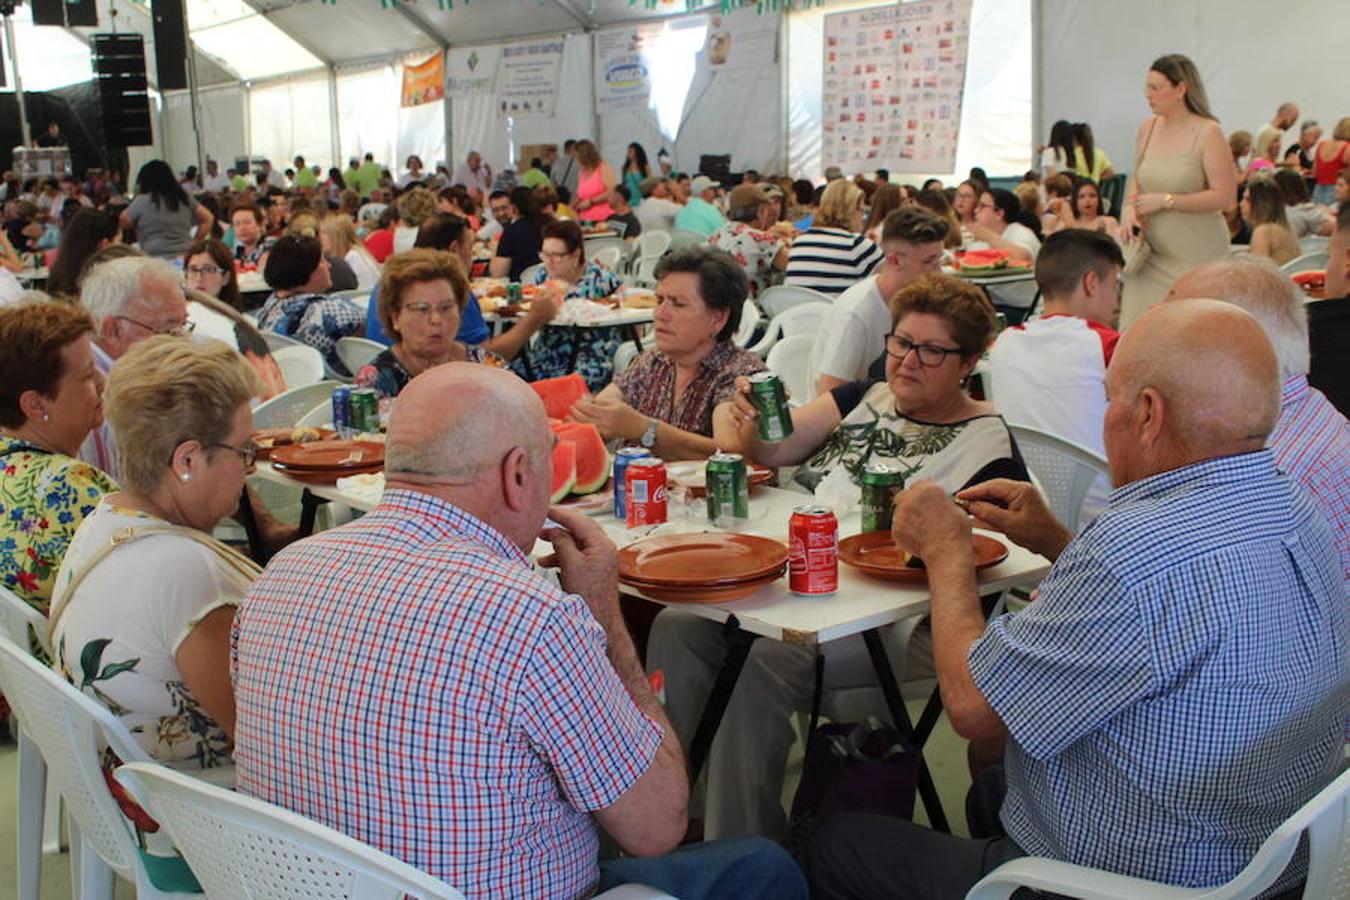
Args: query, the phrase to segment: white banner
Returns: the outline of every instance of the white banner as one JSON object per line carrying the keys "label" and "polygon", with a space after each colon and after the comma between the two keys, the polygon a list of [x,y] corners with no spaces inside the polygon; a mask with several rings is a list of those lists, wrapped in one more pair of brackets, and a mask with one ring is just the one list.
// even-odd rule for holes
{"label": "white banner", "polygon": [[558,78],[563,53],[564,37],[560,35],[502,45],[498,66],[496,86],[498,116],[503,118],[537,116],[552,117],[555,108]]}
{"label": "white banner", "polygon": [[899,173],[953,172],[966,72],[972,0],[918,0],[909,3],[825,16],[822,106],[824,166],[839,166],[849,174],[883,168]]}
{"label": "white banner", "polygon": [[446,95],[453,97],[462,97],[493,94],[501,46],[482,46],[480,47],[451,48],[446,55]]}
{"label": "white banner", "polygon": [[658,23],[603,30],[596,32],[594,76],[598,112],[604,114],[628,110],[645,110],[650,104],[652,65],[647,54],[658,44],[665,27]]}

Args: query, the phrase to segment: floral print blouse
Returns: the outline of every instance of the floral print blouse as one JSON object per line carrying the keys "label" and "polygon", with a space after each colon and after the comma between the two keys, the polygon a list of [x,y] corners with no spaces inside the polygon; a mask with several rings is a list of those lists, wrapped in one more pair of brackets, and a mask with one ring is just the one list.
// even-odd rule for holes
{"label": "floral print blouse", "polygon": [[[575,371],[582,375],[591,391],[598,392],[612,380],[613,356],[625,337],[626,329],[621,326],[582,328],[566,326],[549,326],[542,330],[511,367],[524,378],[532,374],[535,379],[558,377]],[[598,300],[611,295],[623,285],[622,278],[591,260],[564,300]],[[533,278],[533,284],[543,284],[549,277],[542,267]],[[527,354],[529,361],[529,371],[523,363]],[[574,350],[574,342],[581,345]]]}
{"label": "floral print blouse", "polygon": [[110,477],[95,467],[66,455],[47,451],[21,440],[0,435],[0,522],[0,583],[43,614],[47,614],[58,569],[76,530],[105,493],[118,489]]}
{"label": "floral print blouse", "polygon": [[744,222],[729,222],[710,236],[709,241],[712,245],[729,253],[746,272],[752,296],[759,296],[769,287],[781,280],[781,273],[774,268],[774,260],[785,244],[781,239],[766,231],[759,230]]}
{"label": "floral print blouse", "polygon": [[[378,392],[381,398],[395,398],[413,377],[390,347],[381,352],[355,374],[354,383],[357,387],[372,388]],[[504,368],[505,362],[499,355],[478,345],[465,345],[466,361]]]}

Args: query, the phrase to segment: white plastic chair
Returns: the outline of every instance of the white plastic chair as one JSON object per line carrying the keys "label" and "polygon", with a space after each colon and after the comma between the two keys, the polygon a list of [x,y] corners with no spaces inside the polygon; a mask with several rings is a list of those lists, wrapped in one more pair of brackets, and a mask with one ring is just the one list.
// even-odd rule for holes
{"label": "white plastic chair", "polygon": [[105,707],[83,694],[29,654],[27,649],[0,638],[0,685],[24,724],[23,733],[33,741],[47,764],[49,778],[64,799],[71,822],[71,856],[73,896],[86,900],[113,897],[114,873],[134,883],[138,899],[197,897],[201,894],[165,893],[153,887],[137,849],[136,836],[115,802],[102,776],[101,755],[105,744],[124,761],[146,760],[146,754],[126,729]]}
{"label": "white plastic chair", "polygon": [[669,250],[681,249],[685,247],[704,244],[708,243],[708,236],[691,230],[677,228],[668,232],[670,239]]}
{"label": "white plastic chair", "polygon": [[632,265],[631,270],[633,276],[638,285],[647,286],[655,285],[655,270],[661,258],[660,255],[643,255],[638,256]]}
{"label": "white plastic chair", "polygon": [[526,268],[522,271],[519,280],[522,285],[535,283],[536,273],[547,271],[542,263],[537,263]]}
{"label": "white plastic chair", "polygon": [[289,336],[268,330],[264,330],[260,332],[265,343],[273,353],[285,347],[298,346],[304,346],[301,342]]}
{"label": "white plastic chair", "polygon": [[589,252],[589,245],[587,248],[590,259],[609,271],[617,272],[624,257],[624,247],[613,244],[606,244],[593,252]]}
{"label": "white plastic chair", "polygon": [[1085,501],[1093,483],[1100,475],[1109,478],[1109,468],[1106,460],[1084,447],[1034,428],[1010,424],[1009,428],[1028,468],[1035,477],[1053,514],[1071,532],[1076,534],[1079,530]]}
{"label": "white plastic chair", "polygon": [[1318,235],[1308,235],[1300,239],[1300,250],[1304,254],[1327,250],[1330,242],[1330,237]]}
{"label": "white plastic chair", "polygon": [[[59,853],[60,795],[55,789],[47,790],[47,767],[36,745],[23,731],[23,720],[18,720],[15,735],[18,747],[16,788],[17,814],[17,887],[19,900],[38,900],[40,893],[42,853]],[[30,633],[35,636],[43,650],[50,655],[48,619],[6,588],[0,586],[0,635],[22,648],[30,648]]]}
{"label": "white plastic chair", "polygon": [[753,336],[755,331],[762,319],[760,312],[753,302],[747,300],[743,305],[739,326],[732,338],[733,343],[738,347],[744,349],[749,343]]}
{"label": "white plastic chair", "polygon": [[340,338],[336,344],[336,352],[343,365],[354,375],[388,347],[376,341],[360,337],[348,336]]}
{"label": "white plastic chair", "polygon": [[782,338],[769,351],[766,361],[767,368],[780,376],[788,392],[790,406],[801,406],[815,398],[815,390],[809,372],[811,353],[814,342],[814,336],[798,334]]}
{"label": "white plastic chair", "polygon": [[280,369],[289,390],[323,381],[325,372],[323,356],[313,347],[298,344],[294,346],[284,347],[273,351],[272,355]]}
{"label": "white plastic chair", "polygon": [[748,349],[765,359],[773,346],[782,337],[804,334],[813,335],[817,333],[831,307],[829,303],[805,303],[794,306],[780,314],[772,317],[761,340]]}
{"label": "white plastic chair", "polygon": [[[624,340],[615,352],[612,360],[613,366],[613,377],[616,378],[624,372],[640,354],[637,348],[631,340]],[[654,346],[654,335],[649,333],[640,339],[644,351]]]}
{"label": "white plastic chair", "polygon": [[317,404],[308,412],[295,422],[295,427],[318,427],[330,425],[333,421],[331,402],[326,400]]}
{"label": "white plastic chair", "polygon": [[786,285],[778,285],[769,288],[757,297],[757,303],[766,315],[772,318],[800,305],[810,303],[822,303],[830,306],[834,300],[828,295],[806,287]]}
{"label": "white plastic chair", "polygon": [[1293,857],[1303,833],[1308,832],[1310,849],[1308,874],[1302,897],[1320,900],[1345,900],[1350,897],[1350,770],[1346,770],[1282,824],[1264,841],[1249,864],[1228,883],[1207,889],[1181,888],[1045,858],[1026,857],[1009,861],[988,874],[967,893],[966,900],[1007,900],[1020,886],[1091,900],[1242,900],[1256,896],[1275,883]]}
{"label": "white plastic chair", "polygon": [[643,230],[637,239],[637,253],[639,257],[651,256],[660,257],[670,248],[672,241],[670,233],[663,230]]}
{"label": "white plastic chair", "polygon": [[334,389],[343,386],[337,381],[323,381],[318,383],[290,389],[258,405],[253,411],[253,423],[255,429],[294,427],[299,420],[318,405],[329,400]]}
{"label": "white plastic chair", "polygon": [[1281,268],[1281,272],[1287,275],[1292,275],[1307,271],[1325,270],[1329,263],[1329,253],[1326,249],[1306,253],[1284,264]]}
{"label": "white plastic chair", "polygon": [[341,299],[364,312],[368,310],[370,298],[370,290],[353,289],[351,290],[331,293],[329,296]]}

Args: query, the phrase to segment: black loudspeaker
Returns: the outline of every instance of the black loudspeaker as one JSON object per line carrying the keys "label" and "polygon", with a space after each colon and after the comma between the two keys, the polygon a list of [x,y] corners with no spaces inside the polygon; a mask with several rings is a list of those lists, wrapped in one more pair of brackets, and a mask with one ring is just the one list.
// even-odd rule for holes
{"label": "black loudspeaker", "polygon": [[122,147],[148,145],[153,143],[151,127],[143,37],[138,34],[95,34],[93,38],[93,69],[99,92],[104,134],[109,146]]}
{"label": "black loudspeaker", "polygon": [[75,26],[97,27],[97,9],[95,0],[31,0],[34,25]]}
{"label": "black loudspeaker", "polygon": [[186,64],[187,43],[186,24],[183,0],[153,0],[151,5],[158,80],[157,87],[160,92],[188,88]]}

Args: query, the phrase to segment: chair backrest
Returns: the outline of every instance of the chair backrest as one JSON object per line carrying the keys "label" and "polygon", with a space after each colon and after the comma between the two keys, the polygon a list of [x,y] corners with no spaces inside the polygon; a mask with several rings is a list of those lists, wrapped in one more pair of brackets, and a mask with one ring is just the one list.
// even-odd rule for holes
{"label": "chair backrest", "polygon": [[290,389],[262,403],[253,409],[253,422],[255,429],[293,427],[298,423],[300,419],[321,403],[328,401],[334,389],[341,386],[341,382],[331,381],[323,381],[318,383]]}
{"label": "chair backrest", "polygon": [[1113,178],[1104,180],[1099,186],[1101,205],[1103,213],[1113,215],[1118,217],[1123,206],[1123,200],[1127,182],[1127,175],[1117,174]]}
{"label": "chair backrest", "polygon": [[83,841],[87,841],[108,866],[123,877],[138,883],[139,862],[133,830],[113,799],[102,774],[101,755],[105,744],[124,761],[146,759],[146,754],[122,725],[104,706],[84,695],[51,669],[32,657],[27,648],[4,638],[0,640],[0,688],[17,711],[26,735],[35,743],[48,768],[49,787],[54,785],[64,800]]}
{"label": "chair backrest", "polygon": [[624,247],[612,244],[607,244],[589,254],[591,260],[610,271],[617,271],[624,256]]}
{"label": "chair backrest", "polygon": [[768,288],[756,298],[761,309],[771,318],[779,315],[790,309],[803,304],[814,303],[832,304],[833,300],[830,296],[810,288],[787,285],[779,285]]}
{"label": "chair backrest", "polygon": [[816,335],[831,309],[830,303],[802,303],[794,306],[779,314],[773,316],[771,321],[777,326],[783,337],[798,335]]}
{"label": "chair backrest", "polygon": [[295,345],[274,350],[272,355],[281,371],[288,389],[310,385],[324,380],[325,370],[323,356],[315,348],[304,345]]}
{"label": "chair backrest", "polygon": [[669,232],[670,242],[668,249],[675,249],[708,243],[708,237],[700,232],[676,228]]}
{"label": "chair backrest", "polygon": [[545,271],[545,266],[541,263],[537,263],[526,268],[521,272],[519,280],[520,284],[529,284],[533,283],[537,273]]}
{"label": "chair backrest", "polygon": [[368,309],[370,298],[370,290],[353,289],[348,291],[332,292],[328,296],[340,299],[355,306],[364,312]]}
{"label": "chair backrest", "polygon": [[1280,270],[1287,275],[1292,275],[1306,271],[1325,270],[1329,263],[1329,253],[1326,249],[1306,253],[1282,265]]}
{"label": "chair backrest", "polygon": [[398,898],[404,896],[458,900],[464,896],[448,885],[407,864],[335,830],[278,807],[206,783],[159,765],[138,762],[118,768],[117,775],[147,811],[164,826],[210,898],[222,900],[262,897],[349,898]]}
{"label": "chair backrest", "polygon": [[1329,247],[1330,237],[1318,235],[1307,235],[1300,239],[1300,251],[1305,254],[1325,250]]}
{"label": "chair backrest", "polygon": [[45,616],[9,590],[0,585],[0,636],[6,637],[22,648],[30,648],[29,632],[35,635],[41,648],[50,656],[49,623]]}
{"label": "chair backrest", "polygon": [[283,348],[293,346],[303,346],[302,342],[288,336],[269,330],[260,331],[264,341],[270,350],[274,352]]}
{"label": "chair backrest", "polygon": [[755,304],[747,300],[742,307],[741,319],[738,327],[732,338],[733,343],[738,347],[743,348],[747,347],[762,319],[759,311]]}
{"label": "chair backrest", "polygon": [[766,364],[769,369],[779,375],[788,391],[790,404],[799,407],[815,398],[815,390],[809,374],[811,354],[815,336],[807,334],[798,334],[784,337],[775,343],[768,353]]}
{"label": "chair backrest", "polygon": [[642,254],[634,262],[632,268],[633,276],[642,284],[655,284],[655,270],[661,258],[661,255],[648,255]]}
{"label": "chair backrest", "polygon": [[1101,475],[1110,473],[1107,462],[1092,451],[1077,444],[1028,426],[1008,425],[1028,469],[1035,476],[1053,514],[1073,533],[1078,532],[1084,502],[1094,481]]}
{"label": "chair backrest", "polygon": [[324,400],[316,405],[295,422],[295,427],[320,427],[332,424],[333,417],[331,404],[330,400]]}
{"label": "chair backrest", "polygon": [[671,234],[663,230],[643,230],[637,239],[638,248],[637,252],[639,256],[661,256],[670,248],[672,241]]}
{"label": "chair backrest", "polygon": [[351,373],[356,374],[361,368],[372,360],[387,348],[379,342],[360,337],[348,336],[339,338],[336,345],[336,353],[344,365]]}

